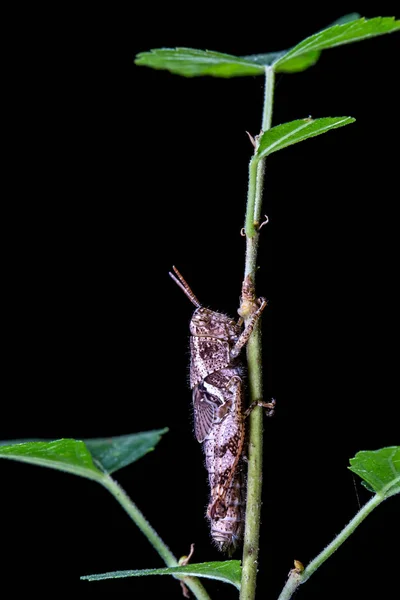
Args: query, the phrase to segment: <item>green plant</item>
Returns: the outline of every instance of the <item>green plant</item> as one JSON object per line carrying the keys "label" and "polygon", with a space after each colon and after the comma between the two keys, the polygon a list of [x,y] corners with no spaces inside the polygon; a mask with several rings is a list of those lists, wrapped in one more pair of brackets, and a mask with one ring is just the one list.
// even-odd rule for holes
{"label": "green plant", "polygon": [[[185,76],[208,75],[227,77],[265,74],[266,82],[261,134],[255,142],[256,148],[249,166],[249,187],[245,222],[246,248],[246,260],[245,275],[255,281],[259,232],[261,220],[265,160],[268,155],[287,146],[351,123],[354,119],[347,117],[338,117],[317,119],[305,118],[271,128],[275,72],[299,72],[315,64],[322,49],[399,29],[399,23],[389,18],[365,20],[352,17],[349,22],[345,20],[305,40],[289,51],[264,55],[237,57],[217,53],[186,49],[169,50],[163,49],[141,54],[137,59],[137,64],[166,69]],[[248,519],[242,567],[238,560],[196,565],[181,565],[123,491],[110,476],[114,471],[139,458],[138,447],[146,440],[142,454],[156,445],[162,432],[151,432],[115,439],[111,443],[107,440],[85,441],[65,440],[58,442],[34,442],[3,447],[1,456],[57,468],[93,479],[107,488],[121,504],[158,551],[168,568],[137,572],[133,571],[112,573],[87,577],[93,579],[154,574],[171,574],[185,578],[185,583],[199,599],[209,597],[200,583],[188,576],[217,578],[231,583],[241,590],[241,598],[253,598],[255,593],[256,561],[259,530],[259,512],[261,493],[259,482],[262,465],[262,411],[256,408],[250,419],[251,452],[249,456]],[[368,483],[375,495],[335,540],[304,570],[297,562],[280,599],[289,598],[297,586],[305,581],[346,538],[369,512],[386,498],[399,492],[399,447],[390,447],[374,452],[360,452],[352,461],[352,469]],[[262,386],[259,356],[261,352],[259,333],[255,333],[248,348],[249,373],[251,400],[262,397]]]}

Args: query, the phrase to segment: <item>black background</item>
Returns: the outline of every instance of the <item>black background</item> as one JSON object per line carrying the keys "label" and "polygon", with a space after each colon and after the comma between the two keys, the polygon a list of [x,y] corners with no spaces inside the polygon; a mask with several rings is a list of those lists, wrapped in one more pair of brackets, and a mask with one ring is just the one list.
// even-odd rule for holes
{"label": "black background", "polygon": [[[325,9],[249,6],[218,13],[215,5],[191,5],[183,9],[148,7],[128,15],[65,13],[35,15],[16,27],[3,74],[5,108],[3,124],[6,138],[2,269],[3,323],[3,395],[0,439],[110,436],[169,426],[170,430],[155,451],[117,474],[117,479],[179,558],[195,542],[195,563],[222,558],[210,543],[205,515],[207,485],[201,450],[193,436],[188,385],[188,324],[193,308],[167,275],[175,263],[205,305],[235,316],[238,305],[246,244],[240,234],[244,216],[248,162],[253,151],[245,132],[259,133],[263,90],[262,76],[231,79],[183,78],[133,65],[135,53],[158,47],[189,46],[241,55],[287,48],[359,6]],[[259,596],[277,598],[295,558],[307,564],[344,526],[370,496],[346,467],[355,452],[399,444],[397,351],[398,325],[398,66],[399,38],[398,34],[326,51],[316,66],[300,74],[277,76],[273,124],[305,117],[354,116],[357,123],[277,153],[268,159],[264,211],[271,221],[261,232],[257,292],[270,300],[263,322],[265,395],[277,399],[276,417],[265,423],[265,458]],[[86,595],[117,594],[180,597],[179,585],[171,578],[132,579],[95,583],[79,582],[79,574],[162,566],[160,558],[112,497],[95,483],[50,470],[1,461],[3,581],[10,580],[13,590],[50,591],[80,590]],[[399,502],[396,497],[384,503],[298,593],[298,599],[335,598],[345,590],[349,597],[367,597],[378,589],[382,597],[393,594],[398,558],[390,548],[399,537]],[[218,582],[205,583],[213,597],[236,598],[235,589]],[[365,16],[394,15],[381,4]]]}

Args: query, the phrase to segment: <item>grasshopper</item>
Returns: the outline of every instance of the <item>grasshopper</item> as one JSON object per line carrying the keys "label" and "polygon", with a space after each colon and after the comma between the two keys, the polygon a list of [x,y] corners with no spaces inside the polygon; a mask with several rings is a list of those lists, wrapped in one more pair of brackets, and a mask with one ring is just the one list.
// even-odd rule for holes
{"label": "grasshopper", "polygon": [[[245,428],[244,421],[251,408],[244,412],[244,397],[243,382],[244,368],[239,358],[240,352],[247,342],[267,303],[264,298],[259,299],[257,308],[244,328],[242,317],[237,322],[224,314],[210,310],[202,305],[177,269],[173,267],[174,273],[169,273],[171,277],[196,307],[190,322],[190,386],[192,394],[195,436],[203,446],[210,487],[210,499],[206,513],[210,523],[212,539],[220,550],[232,553],[243,537],[245,508],[244,481],[242,470],[243,453],[245,438]],[[261,404],[273,410],[275,402]]]}

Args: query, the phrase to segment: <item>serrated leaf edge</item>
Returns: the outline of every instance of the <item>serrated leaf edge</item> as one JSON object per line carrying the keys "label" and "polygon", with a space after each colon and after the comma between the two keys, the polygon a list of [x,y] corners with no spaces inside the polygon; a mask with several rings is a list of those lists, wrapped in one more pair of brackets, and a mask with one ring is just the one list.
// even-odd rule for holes
{"label": "serrated leaf edge", "polygon": [[[362,18],[352,21],[346,23],[338,24],[328,27],[307,37],[288,50],[285,55],[277,59],[272,65],[273,68],[292,59],[312,51],[317,51],[322,52],[323,50],[333,48],[339,45],[344,45],[348,43],[353,43],[359,41],[363,41],[369,37],[377,37],[386,33],[392,33],[393,31],[371,34],[365,37],[357,38],[343,42],[343,44],[335,43],[335,39],[339,39],[346,33],[356,26],[376,20],[389,19],[395,23],[398,22],[395,17],[375,17],[368,19],[362,16]],[[338,35],[330,40],[328,48],[323,48],[309,49],[310,46],[313,46],[318,43],[319,38],[325,36],[327,31],[333,30],[336,28],[339,30]],[[309,42],[296,51],[295,49],[309,39]]]}

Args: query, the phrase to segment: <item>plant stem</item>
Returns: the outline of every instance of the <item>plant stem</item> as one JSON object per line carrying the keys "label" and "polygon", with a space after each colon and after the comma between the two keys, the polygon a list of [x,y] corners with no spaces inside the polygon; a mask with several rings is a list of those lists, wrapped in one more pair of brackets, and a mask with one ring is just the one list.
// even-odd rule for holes
{"label": "plant stem", "polygon": [[360,524],[372,511],[375,508],[384,500],[384,497],[376,494],[364,505],[348,524],[320,554],[310,562],[304,571],[301,578],[301,583],[304,583],[315,571],[321,564],[327,560],[354,531]]}
{"label": "plant stem", "polygon": [[[243,566],[240,600],[251,600],[255,598],[258,563],[262,481],[263,425],[263,412],[260,407],[256,407],[249,416],[248,484],[247,488],[246,517],[242,566]],[[255,161],[254,157],[250,160],[249,173],[249,183],[245,230],[246,240],[245,279],[249,279],[254,285],[256,273],[259,234],[258,229],[261,212],[265,165],[263,160]],[[258,325],[253,332],[247,345],[248,379],[249,383],[250,403],[262,400],[262,352],[260,331]],[[262,123],[262,130],[265,131],[270,128],[272,119],[274,84],[274,73],[272,69],[266,67],[265,78],[265,88]],[[245,321],[251,317],[250,314]]]}
{"label": "plant stem", "polygon": [[385,496],[377,494],[366,503],[348,524],[321,553],[316,556],[309,564],[302,573],[296,573],[294,569],[290,575],[288,580],[281,593],[278,600],[289,600],[299,585],[307,581],[316,570],[334,553],[372,511],[377,506],[385,499]]}
{"label": "plant stem", "polygon": [[[262,205],[262,196],[264,184],[265,166],[265,159],[257,160],[254,156],[249,165],[249,181],[245,225],[245,231],[247,238],[254,239],[255,248],[250,251],[246,248],[246,261],[245,276],[255,272],[255,262],[249,264],[248,260],[256,260],[258,243],[258,232],[257,227],[260,221]],[[271,128],[273,106],[274,88],[275,72],[270,68],[266,66],[265,75],[265,82],[264,99],[262,121],[262,133]]]}
{"label": "plant stem", "polygon": [[[179,566],[179,562],[167,546],[137,507],[118,483],[105,473],[99,481],[116,499],[121,505],[153,546],[168,567],[172,567]],[[190,589],[198,600],[211,600],[205,589],[198,579],[193,577],[175,577],[184,582],[186,586]]]}
{"label": "plant stem", "polygon": [[270,67],[266,67],[265,72],[265,78],[264,101],[262,121],[262,130],[266,131],[271,128],[273,109],[274,88],[275,80],[275,75],[274,70]]}
{"label": "plant stem", "polygon": [[[264,100],[262,122],[262,132],[264,132],[271,128],[273,107],[274,92],[275,74],[272,68],[266,68],[265,81]],[[258,162],[257,173],[257,180],[254,211],[254,223],[260,223],[263,196],[265,169],[265,159],[263,159]]]}
{"label": "plant stem", "polygon": [[301,582],[301,575],[297,573],[294,568],[290,573],[287,581],[278,599],[279,600],[289,600],[297,589]]}

